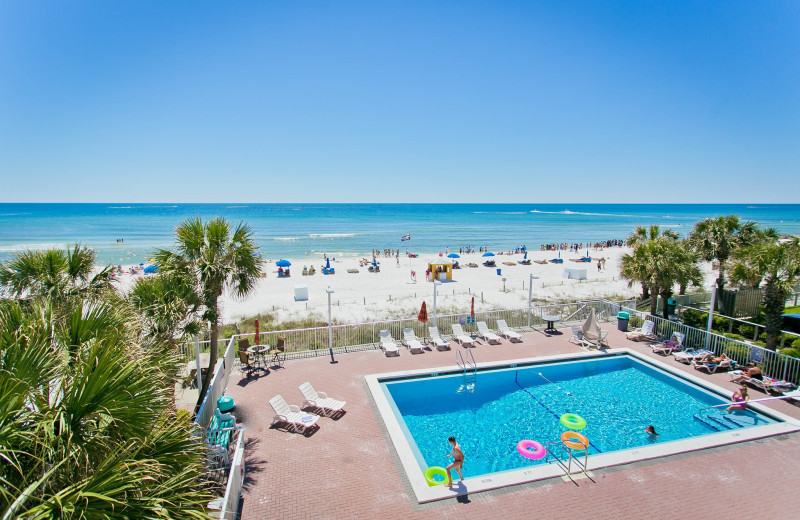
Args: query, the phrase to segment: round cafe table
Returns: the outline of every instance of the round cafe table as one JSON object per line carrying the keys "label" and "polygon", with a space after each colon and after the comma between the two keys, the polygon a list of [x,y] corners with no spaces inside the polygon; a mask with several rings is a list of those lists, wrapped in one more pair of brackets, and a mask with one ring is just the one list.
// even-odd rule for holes
{"label": "round cafe table", "polygon": [[556,330],[554,326],[555,322],[560,321],[560,318],[556,316],[542,316],[542,320],[547,322],[547,326],[545,328],[545,332],[556,332]]}
{"label": "round cafe table", "polygon": [[265,366],[265,354],[270,349],[269,345],[255,345],[248,348],[247,351],[253,355],[257,365]]}

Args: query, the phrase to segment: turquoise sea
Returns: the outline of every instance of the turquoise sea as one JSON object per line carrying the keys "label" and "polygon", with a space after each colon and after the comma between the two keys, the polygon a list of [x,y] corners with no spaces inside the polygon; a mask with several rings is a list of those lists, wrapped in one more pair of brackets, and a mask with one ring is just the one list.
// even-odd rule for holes
{"label": "turquoise sea", "polygon": [[[1,203],[0,208],[0,261],[6,261],[16,252],[26,249],[62,247],[78,243],[97,249],[100,263],[128,264],[146,262],[153,250],[172,246],[174,228],[185,218],[222,216],[233,222],[246,221],[253,229],[256,240],[265,258],[306,258],[327,253],[331,255],[366,255],[373,249],[398,249],[421,253],[431,253],[468,246],[487,247],[491,250],[508,250],[523,244],[533,249],[543,244],[559,242],[582,243],[626,238],[637,225],[659,224],[686,234],[698,220],[712,216],[735,214],[787,234],[800,234],[800,205],[570,204],[150,204],[105,203],[101,204],[57,204]],[[412,235],[409,241],[399,240],[405,234]]]}

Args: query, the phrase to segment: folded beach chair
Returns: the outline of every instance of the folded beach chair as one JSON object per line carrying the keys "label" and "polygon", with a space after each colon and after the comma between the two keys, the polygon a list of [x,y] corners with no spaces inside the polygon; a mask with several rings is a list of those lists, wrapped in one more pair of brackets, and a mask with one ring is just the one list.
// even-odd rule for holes
{"label": "folded beach chair", "polygon": [[268,401],[275,412],[272,423],[273,425],[280,422],[285,423],[293,428],[295,432],[305,432],[307,429],[315,426],[320,416],[301,411],[300,407],[293,405],[288,405],[281,395],[277,395]]}
{"label": "folded beach chair", "polygon": [[657,340],[657,338],[654,333],[655,325],[654,321],[647,320],[643,323],[641,327],[625,333],[627,338],[627,339],[632,341]]}
{"label": "folded beach chair", "polygon": [[474,340],[464,332],[462,326],[459,324],[454,324],[451,326],[454,339],[460,343],[462,347],[475,347]]}
{"label": "folded beach chair", "polygon": [[439,332],[438,327],[432,326],[428,328],[431,340],[439,351],[450,350],[449,344],[446,340],[442,339]]}
{"label": "folded beach chair", "polygon": [[710,351],[705,349],[698,349],[696,350],[689,350],[674,352],[672,354],[675,360],[685,364],[689,364],[696,359],[702,358],[709,354],[714,354]]}
{"label": "folded beach chair", "polygon": [[679,351],[683,349],[683,341],[685,337],[683,333],[675,331],[672,334],[669,340],[658,344],[651,345],[653,352],[662,355],[668,355],[675,351]]}
{"label": "folded beach chair", "polygon": [[505,320],[497,320],[496,323],[498,330],[499,334],[507,339],[512,342],[522,342],[521,335],[511,329],[508,325]]}
{"label": "folded beach chair", "polygon": [[384,352],[387,357],[394,356],[399,356],[399,350],[396,344],[392,338],[389,329],[385,330],[381,330],[379,333],[380,339],[380,347]]}
{"label": "folded beach chair", "polygon": [[597,323],[596,316],[596,312],[594,308],[592,308],[589,316],[581,328],[582,337],[580,341],[581,346],[600,349],[607,345],[606,339],[609,331],[602,330]]}
{"label": "folded beach chair", "polygon": [[571,335],[568,341],[573,342],[579,345],[583,346],[582,341],[582,336],[583,334],[581,325],[571,325]]}
{"label": "folded beach chair", "polygon": [[700,370],[706,370],[709,374],[713,374],[718,370],[726,370],[732,367],[733,362],[730,358],[726,358],[718,363],[709,363],[699,362],[696,360],[692,360],[692,365],[695,369]]}
{"label": "folded beach chair", "polygon": [[298,387],[304,398],[303,406],[315,408],[321,411],[323,415],[330,417],[343,410],[347,402],[327,397],[326,393],[322,392],[317,392],[308,381]]}
{"label": "folded beach chair", "polygon": [[484,339],[490,344],[500,344],[500,337],[489,330],[489,329],[486,323],[481,321],[476,323],[478,330],[478,335]]}
{"label": "folded beach chair", "polygon": [[411,353],[424,353],[424,349],[422,343],[418,339],[415,334],[412,328],[404,328],[403,331],[404,339],[404,343]]}

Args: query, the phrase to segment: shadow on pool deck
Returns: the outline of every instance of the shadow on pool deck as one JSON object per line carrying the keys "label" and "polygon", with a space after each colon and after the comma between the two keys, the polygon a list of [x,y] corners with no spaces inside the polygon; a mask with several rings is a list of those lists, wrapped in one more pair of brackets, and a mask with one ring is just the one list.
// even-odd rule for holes
{"label": "shadow on pool deck", "polygon": [[[574,486],[556,478],[486,492],[465,494],[452,499],[421,505],[417,503],[396,454],[366,392],[362,377],[369,374],[455,365],[455,353],[432,351],[414,355],[402,348],[400,357],[386,358],[380,350],[356,352],[337,356],[338,363],[333,365],[324,357],[287,361],[286,368],[240,386],[236,370],[226,392],[236,400],[236,420],[246,427],[246,471],[242,519],[283,518],[386,518],[424,519],[460,516],[467,518],[573,518],[589,513],[592,519],[637,517],[740,518],[756,514],[762,518],[790,518],[800,505],[800,494],[793,492],[793,483],[800,475],[800,434],[790,434],[592,471],[595,482],[579,479]],[[298,388],[306,380],[331,397],[347,401],[346,414],[337,420],[321,417],[318,430],[309,437],[271,427],[273,412],[267,400],[279,393],[291,404],[302,405],[303,398]],[[549,336],[540,331],[524,333],[522,343],[480,344],[472,351],[478,363],[584,351],[568,341],[569,334]],[[631,342],[609,322],[600,325],[609,331],[610,347],[629,348],[731,390],[736,388],[725,374],[705,375],[665,357],[652,354],[646,344]],[[763,404],[800,420],[800,406],[778,400]],[[763,396],[753,391],[753,399]]]}

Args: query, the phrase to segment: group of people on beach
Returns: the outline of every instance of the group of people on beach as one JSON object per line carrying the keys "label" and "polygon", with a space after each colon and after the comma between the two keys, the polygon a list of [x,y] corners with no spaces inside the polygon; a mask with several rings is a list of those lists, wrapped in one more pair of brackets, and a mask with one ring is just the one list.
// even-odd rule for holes
{"label": "group of people on beach", "polygon": [[622,247],[624,244],[624,240],[620,239],[613,239],[599,242],[582,244],[583,243],[554,243],[542,245],[540,248],[541,251],[561,251],[578,252],[584,249],[591,249],[600,250],[609,247]]}
{"label": "group of people on beach", "polygon": [[378,249],[372,249],[372,256],[375,257],[384,256],[382,257],[389,258],[394,256],[399,258],[400,252],[399,248],[398,250],[390,249],[383,249],[382,251]]}

